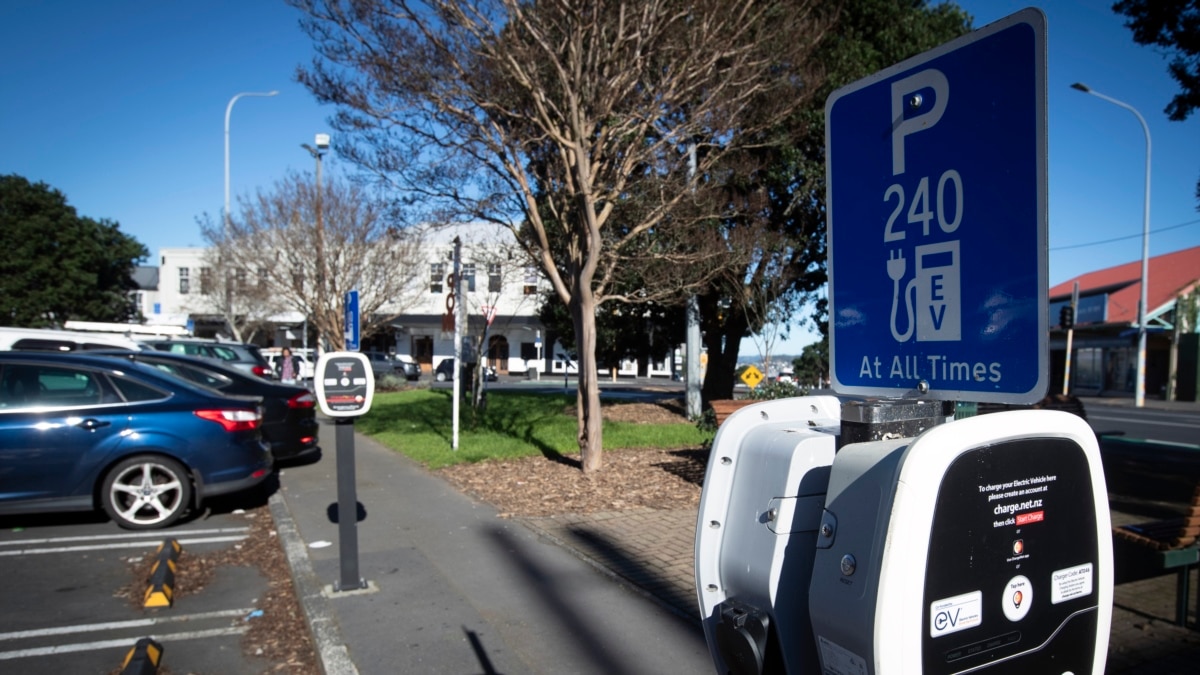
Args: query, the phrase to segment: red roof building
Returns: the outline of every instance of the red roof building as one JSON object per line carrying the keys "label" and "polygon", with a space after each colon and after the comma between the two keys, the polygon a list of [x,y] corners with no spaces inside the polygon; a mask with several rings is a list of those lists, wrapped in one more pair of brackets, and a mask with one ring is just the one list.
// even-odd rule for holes
{"label": "red roof building", "polygon": [[[1051,393],[1062,391],[1066,349],[1066,329],[1061,325],[1062,309],[1071,302],[1074,286],[1078,283],[1079,299],[1075,311],[1072,351],[1071,393],[1094,395],[1133,395],[1136,378],[1136,359],[1138,332],[1138,307],[1141,291],[1141,260],[1084,274],[1052,287],[1049,292],[1051,335]],[[1195,290],[1200,282],[1200,246],[1150,258],[1148,271],[1146,396],[1196,401],[1197,358]]]}

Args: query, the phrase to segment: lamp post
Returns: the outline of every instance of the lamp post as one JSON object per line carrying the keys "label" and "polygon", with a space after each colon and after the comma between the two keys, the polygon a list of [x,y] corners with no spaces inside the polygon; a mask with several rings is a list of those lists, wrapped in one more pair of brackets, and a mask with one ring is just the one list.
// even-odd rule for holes
{"label": "lamp post", "polygon": [[1143,408],[1145,399],[1145,384],[1147,323],[1146,318],[1148,298],[1148,271],[1150,216],[1151,156],[1151,135],[1145,119],[1133,106],[1095,91],[1086,85],[1078,82],[1070,86],[1075,89],[1092,95],[1132,112],[1141,124],[1145,136],[1146,146],[1144,199],[1140,294],[1138,317],[1138,343],[1137,374],[1135,396],[1135,405]]}
{"label": "lamp post", "polygon": [[322,159],[329,147],[330,138],[328,134],[316,134],[313,147],[306,143],[300,145],[314,157],[316,164],[315,205],[315,250],[316,254],[315,259],[317,291],[317,303],[319,312],[324,312],[328,310],[325,294],[325,272],[323,219],[321,186],[322,166]]}
{"label": "lamp post", "polygon": [[269,92],[245,92],[239,93],[232,97],[227,105],[224,121],[224,217],[223,222],[224,228],[227,234],[230,219],[230,122],[230,117],[234,103],[241,97],[246,96],[272,97],[278,94],[277,89]]}

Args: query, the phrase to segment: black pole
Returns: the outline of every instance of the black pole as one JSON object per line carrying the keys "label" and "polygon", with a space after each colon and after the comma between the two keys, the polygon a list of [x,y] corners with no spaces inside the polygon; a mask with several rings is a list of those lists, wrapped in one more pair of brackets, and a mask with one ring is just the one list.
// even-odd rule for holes
{"label": "black pole", "polygon": [[367,588],[359,573],[357,533],[358,506],[357,502],[354,447],[354,418],[337,418],[336,423],[338,512],[340,571],[340,582],[334,585],[334,591],[346,591]]}

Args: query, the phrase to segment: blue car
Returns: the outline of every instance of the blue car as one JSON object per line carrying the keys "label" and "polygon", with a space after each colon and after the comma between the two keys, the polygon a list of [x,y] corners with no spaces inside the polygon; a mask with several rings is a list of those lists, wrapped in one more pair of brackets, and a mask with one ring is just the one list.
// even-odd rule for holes
{"label": "blue car", "polygon": [[103,509],[117,524],[128,529],[151,529],[169,526],[205,499],[254,487],[272,474],[273,458],[261,435],[262,405],[260,399],[229,396],[186,382],[150,366],[80,353],[0,352],[0,514]]}

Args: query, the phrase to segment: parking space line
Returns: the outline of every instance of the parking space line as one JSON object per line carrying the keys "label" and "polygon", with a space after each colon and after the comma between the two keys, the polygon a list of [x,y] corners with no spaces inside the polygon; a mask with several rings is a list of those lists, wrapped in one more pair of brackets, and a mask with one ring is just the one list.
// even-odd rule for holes
{"label": "parking space line", "polygon": [[[41,648],[35,648],[5,652],[0,652],[0,660],[5,660],[115,648],[129,647],[135,644],[138,638],[120,639],[70,644]],[[235,626],[235,627],[176,633],[159,634],[150,636],[161,643],[167,644],[174,641],[220,637],[243,634],[249,630],[249,626]]]}
{"label": "parking space line", "polygon": [[[46,548],[31,548],[8,551],[0,551],[0,557],[33,554],[62,553],[139,548],[156,548],[161,542],[159,541],[144,541],[140,542],[130,542],[82,546]],[[178,539],[179,543],[184,546],[198,544],[235,542],[245,540],[247,535],[243,534],[239,536],[215,537],[187,539]]]}
{"label": "parking space line", "polygon": [[184,615],[156,617],[132,620],[78,625],[0,633],[0,641],[71,634],[112,630],[121,630],[140,627],[162,625],[180,622],[200,621],[210,619],[245,616],[255,610],[251,608],[242,608]]}
{"label": "parking space line", "polygon": [[60,537],[6,541],[0,541],[0,546],[12,546],[83,541],[95,541],[129,539],[140,539],[151,538],[159,540],[170,537],[218,534],[245,533],[249,531],[249,527],[238,527],[236,528],[222,528],[191,530],[165,530],[145,532],[102,535]]}

